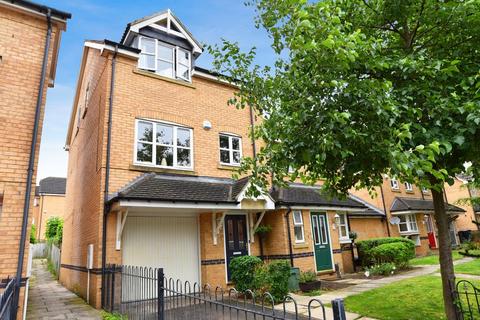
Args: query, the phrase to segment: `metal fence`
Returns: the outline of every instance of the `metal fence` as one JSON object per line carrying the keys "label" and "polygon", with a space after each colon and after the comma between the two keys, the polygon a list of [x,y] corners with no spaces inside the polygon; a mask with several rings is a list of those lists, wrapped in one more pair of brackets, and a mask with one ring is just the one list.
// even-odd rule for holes
{"label": "metal fence", "polygon": [[0,291],[0,320],[13,320],[14,316],[14,310],[17,306],[14,306],[14,302],[16,278],[9,278],[6,282],[1,284],[2,291]]}
{"label": "metal fence", "polygon": [[457,305],[461,314],[460,314],[459,318],[465,320],[480,319],[480,289],[475,286],[472,282],[465,280],[459,280],[456,285],[456,289]]}
{"label": "metal fence", "polygon": [[109,265],[106,270],[104,287],[105,291],[103,307],[107,311],[126,315],[129,320],[140,319],[158,319],[163,320],[178,319],[199,320],[246,319],[276,319],[280,320],[293,319],[305,319],[334,320],[346,319],[342,299],[332,300],[333,314],[333,319],[327,319],[323,303],[317,299],[311,299],[307,305],[299,306],[296,300],[289,295],[280,301],[275,301],[270,293],[257,294],[250,290],[239,292],[234,288],[226,290],[218,286],[214,288],[207,284],[201,287],[196,283],[184,282],[165,277],[162,269],[142,267]]}
{"label": "metal fence", "polygon": [[31,245],[31,250],[33,259],[47,258],[47,243],[43,242],[44,243],[36,243]]}
{"label": "metal fence", "polygon": [[47,258],[50,262],[54,268],[57,279],[58,279],[60,269],[61,261],[61,250],[57,246],[52,243],[47,246]]}

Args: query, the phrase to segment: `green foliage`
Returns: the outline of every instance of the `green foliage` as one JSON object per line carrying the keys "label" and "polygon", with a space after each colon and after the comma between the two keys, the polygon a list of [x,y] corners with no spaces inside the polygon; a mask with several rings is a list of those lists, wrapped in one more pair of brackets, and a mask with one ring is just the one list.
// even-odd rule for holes
{"label": "green foliage", "polygon": [[475,250],[479,248],[480,246],[475,242],[465,242],[461,244],[461,249],[462,249],[467,253],[471,250]]}
{"label": "green foliage", "polygon": [[277,302],[282,301],[284,297],[288,294],[288,280],[290,276],[290,272],[291,268],[289,262],[285,260],[281,260],[279,261],[275,261],[268,264],[268,275],[267,280],[269,287],[269,291]]}
{"label": "green foliage", "polygon": [[102,319],[105,320],[126,320],[129,318],[125,315],[124,315],[117,313],[111,313],[104,311],[102,311]]}
{"label": "green foliage", "polygon": [[[415,257],[415,245],[412,240],[399,237],[393,237],[389,238],[376,238],[360,241],[356,243],[359,256],[362,266],[366,267],[384,262],[394,262],[395,257],[391,256],[398,251],[402,252],[401,258],[397,259],[399,264],[398,267],[404,267],[408,265],[408,260],[409,260]],[[405,246],[389,246],[385,247],[385,245],[394,243],[402,244]],[[381,245],[382,249],[373,250]],[[389,256],[391,260],[387,260]]]}
{"label": "green foliage", "polygon": [[49,242],[52,242],[56,244],[56,245],[60,245],[62,243],[63,233],[63,221],[61,218],[57,217],[52,217],[47,220],[46,226],[45,237]]}
{"label": "green foliage", "polygon": [[55,267],[51,261],[47,259],[47,270],[53,275],[55,279],[58,279],[58,277]]}
{"label": "green foliage", "polygon": [[236,289],[243,292],[248,289],[252,290],[256,288],[255,280],[255,274],[256,270],[261,266],[262,262],[260,258],[253,256],[242,256],[240,257],[234,258],[231,260],[229,265],[231,273],[231,280],[235,285]]}
{"label": "green foliage", "polygon": [[33,244],[37,243],[36,234],[36,226],[33,224],[32,224],[30,232],[30,243]]}
{"label": "green foliage", "polygon": [[396,242],[392,243],[385,243],[371,249],[371,254],[377,263],[392,263],[396,266],[400,268],[404,268],[408,267],[409,260],[415,257],[415,246],[413,242]]}
{"label": "green foliage", "polygon": [[255,230],[255,234],[264,235],[270,232],[271,232],[272,228],[270,225],[259,225]]}
{"label": "green foliage", "polygon": [[397,269],[395,264],[393,263],[385,262],[387,263],[383,263],[376,265],[374,265],[366,269],[366,272],[368,272],[368,276],[377,275],[381,275],[386,276],[393,275]]}
{"label": "green foliage", "polygon": [[314,271],[308,270],[310,271],[301,272],[300,275],[299,283],[305,283],[312,282],[317,280],[316,274]]}

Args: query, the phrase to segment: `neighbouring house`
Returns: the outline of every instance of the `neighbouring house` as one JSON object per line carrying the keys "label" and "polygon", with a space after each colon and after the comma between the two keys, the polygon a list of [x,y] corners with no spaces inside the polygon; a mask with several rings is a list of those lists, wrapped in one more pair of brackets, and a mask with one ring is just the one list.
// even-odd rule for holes
{"label": "neighbouring house", "polygon": [[[226,286],[229,282],[229,261],[234,257],[245,255],[262,256],[265,260],[286,259],[303,270],[314,270],[325,277],[334,274],[336,264],[340,273],[352,271],[350,223],[367,235],[369,228],[377,236],[377,228],[385,228],[385,213],[377,207],[355,198],[332,199],[322,195],[318,187],[292,183],[289,188],[272,188],[270,193],[255,197],[248,196],[249,176],[234,181],[231,177],[238,167],[242,156],[253,156],[259,142],[250,140],[249,133],[261,117],[248,108],[239,110],[226,105],[236,89],[235,85],[196,65],[196,61],[203,51],[202,47],[170,9],[128,24],[120,42],[91,40],[85,42],[75,97],[66,142],[69,157],[66,204],[60,281],[99,308],[102,304],[102,272],[106,264],[164,267],[166,276],[199,283]],[[270,225],[272,229],[261,242],[255,231],[259,225]],[[90,251],[93,263],[92,268],[86,269]]]}
{"label": "neighbouring house", "polygon": [[48,177],[41,180],[36,188],[34,203],[32,224],[36,226],[36,232],[35,236],[38,241],[45,241],[45,232],[48,219],[54,217],[64,218],[65,204],[66,178],[58,177]]}
{"label": "neighbouring house", "polygon": [[[28,255],[28,242],[34,194],[35,180],[47,87],[53,87],[61,35],[66,28],[66,22],[71,14],[28,1],[16,0],[0,0],[0,209],[0,286],[5,283],[4,279],[15,277],[20,280],[17,284],[24,288],[25,283]],[[22,314],[24,289],[15,291],[20,294],[19,300],[20,310]]]}
{"label": "neighbouring house", "polygon": [[[352,191],[353,194],[370,203],[378,208],[382,208],[385,213],[387,218],[385,221],[386,233],[384,236],[405,237],[413,240],[416,244],[416,255],[423,255],[427,254],[438,247],[436,226],[434,215],[433,201],[430,191],[419,187],[407,182],[401,182],[397,179],[388,177],[384,177],[382,185],[375,189],[376,197],[372,198],[370,194],[365,190],[356,190]],[[451,217],[450,229],[452,242],[454,246],[458,244],[457,226],[455,222],[459,216],[467,212],[460,207],[446,201],[447,214]]]}

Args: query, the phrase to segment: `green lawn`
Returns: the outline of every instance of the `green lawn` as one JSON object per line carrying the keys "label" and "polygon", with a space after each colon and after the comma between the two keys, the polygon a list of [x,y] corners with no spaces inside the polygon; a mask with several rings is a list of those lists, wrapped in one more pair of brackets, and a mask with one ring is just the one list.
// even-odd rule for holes
{"label": "green lawn", "polygon": [[[375,289],[356,295],[345,298],[345,305],[347,310],[353,312],[366,316],[384,320],[406,320],[445,319],[444,312],[440,277],[436,276],[422,276],[393,283],[383,287]],[[480,281],[474,281],[477,286],[480,286]]]}
{"label": "green lawn", "polygon": [[[423,265],[434,265],[439,264],[439,256],[436,254],[432,255],[428,256],[415,258],[409,261],[412,266]],[[463,258],[465,256],[460,255],[457,251],[453,251],[452,258],[453,256],[453,260],[458,260]]]}
{"label": "green lawn", "polygon": [[480,277],[480,258],[478,258],[474,260],[473,261],[460,264],[456,266],[455,267],[455,272],[458,273],[477,275],[479,275]]}

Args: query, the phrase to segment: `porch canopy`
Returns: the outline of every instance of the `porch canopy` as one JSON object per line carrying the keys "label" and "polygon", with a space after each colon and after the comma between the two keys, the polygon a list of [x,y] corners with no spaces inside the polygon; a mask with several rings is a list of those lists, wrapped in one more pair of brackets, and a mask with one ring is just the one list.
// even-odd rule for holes
{"label": "porch canopy", "polygon": [[[396,197],[393,202],[391,207],[390,212],[395,215],[407,214],[416,213],[433,213],[434,209],[433,200],[422,199],[414,198]],[[446,210],[448,214],[453,215],[457,215],[465,212],[465,210],[457,206],[451,204],[445,203]]]}

